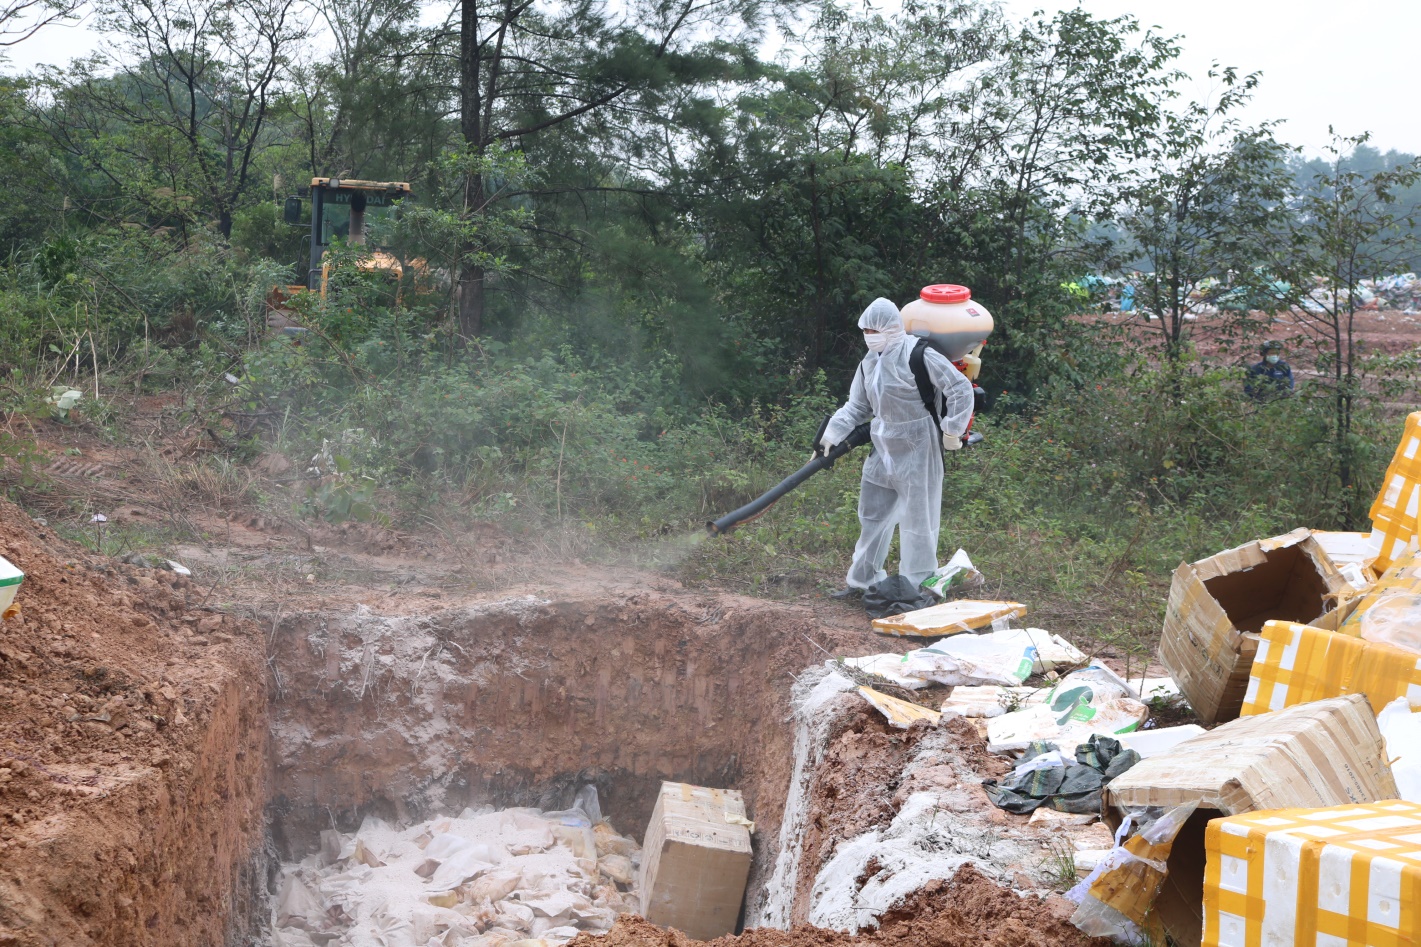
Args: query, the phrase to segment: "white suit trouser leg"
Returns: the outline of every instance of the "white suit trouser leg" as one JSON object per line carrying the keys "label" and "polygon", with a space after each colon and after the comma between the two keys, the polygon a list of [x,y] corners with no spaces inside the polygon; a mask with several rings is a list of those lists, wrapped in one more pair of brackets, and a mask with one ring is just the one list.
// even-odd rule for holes
{"label": "white suit trouser leg", "polygon": [[[858,513],[861,531],[846,580],[849,586],[864,589],[885,579],[887,575],[883,568],[891,543],[894,528],[898,526],[900,537],[900,574],[915,584],[920,583],[937,570],[937,548],[940,529],[942,481],[940,475],[919,488],[925,496],[902,495],[899,490],[862,480]],[[916,515],[899,522],[904,509],[915,511]]]}

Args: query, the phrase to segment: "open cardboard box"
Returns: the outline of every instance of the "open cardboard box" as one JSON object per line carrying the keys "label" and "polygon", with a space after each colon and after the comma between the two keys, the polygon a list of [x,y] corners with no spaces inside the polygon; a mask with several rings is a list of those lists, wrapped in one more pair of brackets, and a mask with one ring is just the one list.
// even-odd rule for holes
{"label": "open cardboard box", "polygon": [[1315,625],[1354,591],[1306,527],[1275,538],[1255,541],[1197,562],[1182,564],[1174,574],[1161,638],[1160,657],[1193,709],[1206,724],[1238,718],[1263,625],[1271,619]]}
{"label": "open cardboard box", "polygon": [[1396,798],[1397,790],[1374,714],[1365,697],[1356,694],[1294,706],[1269,714],[1241,718],[1177,745],[1170,752],[1145,759],[1107,784],[1103,798],[1103,820],[1115,830],[1129,811],[1153,805],[1168,809],[1194,800],[1199,806],[1176,837],[1167,863],[1168,873],[1153,909],[1178,947],[1199,947],[1202,932],[1205,830],[1210,819],[1267,809],[1320,808],[1344,804],[1376,802]]}

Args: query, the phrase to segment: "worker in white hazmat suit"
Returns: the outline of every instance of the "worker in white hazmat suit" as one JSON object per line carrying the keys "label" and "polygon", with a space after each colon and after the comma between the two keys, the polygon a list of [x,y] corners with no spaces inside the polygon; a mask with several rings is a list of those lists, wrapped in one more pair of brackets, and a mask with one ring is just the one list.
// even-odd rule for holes
{"label": "worker in white hazmat suit", "polygon": [[959,450],[975,405],[971,383],[938,350],[926,348],[922,363],[940,399],[940,431],[924,402],[909,362],[918,337],[906,335],[897,305],[880,297],[867,307],[858,322],[869,350],[855,374],[847,403],[831,417],[818,446],[826,452],[869,418],[873,450],[863,467],[858,512],[861,530],[842,597],[858,594],[888,577],[883,568],[896,526],[900,535],[900,574],[917,585],[936,571],[944,468],[942,450]]}

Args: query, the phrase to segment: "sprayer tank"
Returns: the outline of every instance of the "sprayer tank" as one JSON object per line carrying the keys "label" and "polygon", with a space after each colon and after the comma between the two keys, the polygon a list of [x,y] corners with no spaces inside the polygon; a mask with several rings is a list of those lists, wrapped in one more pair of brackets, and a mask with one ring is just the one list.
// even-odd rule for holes
{"label": "sprayer tank", "polygon": [[901,308],[904,327],[907,333],[927,338],[930,344],[951,360],[959,361],[989,336],[994,327],[993,319],[985,307],[971,299],[971,291],[967,287],[950,284],[937,284],[922,288],[919,297]]}

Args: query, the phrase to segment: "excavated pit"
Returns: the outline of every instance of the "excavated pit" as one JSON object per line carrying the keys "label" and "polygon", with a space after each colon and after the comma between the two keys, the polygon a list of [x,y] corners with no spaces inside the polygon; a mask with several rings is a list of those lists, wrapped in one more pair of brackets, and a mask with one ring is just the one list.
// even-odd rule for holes
{"label": "excavated pit", "polygon": [[557,597],[519,596],[416,613],[361,606],[284,616],[269,629],[272,754],[270,825],[278,856],[292,862],[318,849],[321,829],[352,831],[369,815],[402,825],[480,805],[567,809],[577,788],[590,783],[598,788],[603,812],[617,828],[640,841],[663,779],[740,790],[757,826],[747,904],[762,890],[775,861],[779,827],[792,770],[794,734],[789,703],[794,676],[829,653],[858,654],[873,646],[868,635],[822,626],[809,609],[731,597],[601,589],[597,594]]}

